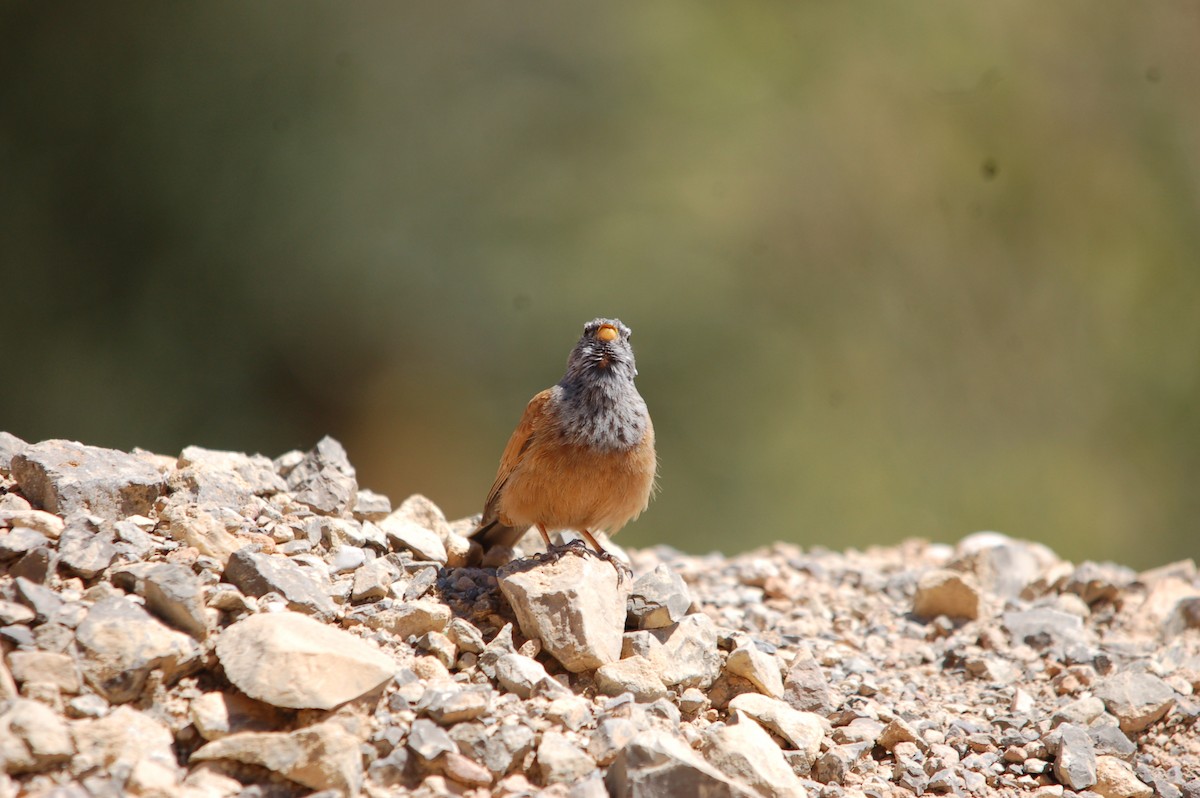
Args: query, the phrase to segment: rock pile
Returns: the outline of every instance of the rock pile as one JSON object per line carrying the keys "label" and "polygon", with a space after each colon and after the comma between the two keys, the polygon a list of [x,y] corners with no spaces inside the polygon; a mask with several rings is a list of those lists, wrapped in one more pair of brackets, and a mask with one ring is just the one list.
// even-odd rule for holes
{"label": "rock pile", "polygon": [[0,796],[181,796],[196,798],[367,795],[753,796],[1074,795],[1200,797],[1200,576],[1190,560],[1139,574],[1118,565],[1065,562],[1043,546],[984,532],[951,547],[914,542],[891,548],[838,552],[782,544],[733,558],[686,555],[663,548],[629,553],[634,578],[591,556],[525,557],[498,568],[469,568],[469,520],[449,522],[434,504],[416,495],[393,510],[387,498],[361,488],[341,446],[332,440],[274,459],[188,447],[179,457],[112,451],[64,441],[29,444],[0,432]]}

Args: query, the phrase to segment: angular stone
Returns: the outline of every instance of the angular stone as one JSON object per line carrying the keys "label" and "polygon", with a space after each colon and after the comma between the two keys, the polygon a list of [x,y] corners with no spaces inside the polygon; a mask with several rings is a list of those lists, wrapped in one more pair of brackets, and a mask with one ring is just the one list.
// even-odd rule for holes
{"label": "angular stone", "polygon": [[1060,783],[1076,791],[1088,789],[1097,783],[1097,763],[1092,740],[1086,730],[1072,724],[1063,724],[1059,729],[1060,739],[1056,760],[1054,766],[1055,774]]}
{"label": "angular stone", "polygon": [[496,661],[495,666],[496,679],[505,690],[512,692],[523,698],[529,698],[534,688],[550,678],[544,667],[534,659],[515,653],[501,655]]}
{"label": "angular stone", "polygon": [[93,578],[109,567],[118,552],[107,533],[101,533],[95,525],[100,519],[76,515],[70,519],[58,542],[59,567],[68,573],[79,576],[86,580]]}
{"label": "angular stone", "polygon": [[1094,696],[1089,696],[1071,702],[1061,707],[1053,713],[1050,726],[1055,727],[1064,723],[1071,723],[1085,728],[1106,711],[1102,700]]}
{"label": "angular stone", "polygon": [[923,574],[918,581],[912,609],[914,615],[920,618],[930,619],[943,615],[953,619],[975,619],[979,616],[980,604],[980,595],[977,587],[960,573],[947,570],[932,570]]}
{"label": "angular stone", "polygon": [[775,656],[766,653],[753,644],[749,643],[740,646],[730,653],[725,666],[727,672],[746,679],[752,683],[759,692],[775,698],[782,698],[784,693],[783,682],[778,660]]}
{"label": "angular stone", "polygon": [[571,784],[584,778],[596,768],[596,764],[588,754],[572,743],[562,733],[550,730],[544,733],[537,749],[537,763],[544,784]]}
{"label": "angular stone", "polygon": [[355,571],[351,595],[351,600],[356,603],[381,599],[388,595],[390,586],[401,576],[400,569],[386,558],[378,558],[364,564]]}
{"label": "angular stone", "polygon": [[173,539],[198,550],[200,554],[214,558],[224,565],[234,552],[250,544],[249,540],[231,534],[219,518],[211,512],[185,500],[175,497],[168,501],[159,514],[161,529]]}
{"label": "angular stone", "polygon": [[146,515],[152,510],[154,502],[165,490],[166,479],[153,464],[139,456],[64,440],[48,440],[25,448],[12,456],[11,470],[24,495],[37,507],[61,516],[80,511],[98,516],[108,522],[114,522],[131,515]]}
{"label": "angular stone", "polygon": [[[21,529],[30,529],[51,540],[57,540],[65,528],[65,521],[57,515],[42,510],[30,509],[16,509],[0,510],[0,528],[8,527],[14,530]],[[9,497],[16,498],[13,494],[0,495],[0,499]]]}
{"label": "angular stone", "polygon": [[446,564],[448,556],[445,545],[436,533],[412,521],[408,517],[400,517],[401,509],[377,524],[386,535],[390,545],[397,549],[405,549],[412,552],[420,559]]}
{"label": "angular stone", "polygon": [[267,554],[247,547],[234,552],[230,557],[225,570],[225,579],[238,587],[244,594],[259,597],[271,592],[277,593],[285,599],[290,609],[323,618],[331,618],[336,614],[337,608],[332,599],[308,573],[289,558],[279,555]]}
{"label": "angular stone", "polygon": [[475,719],[487,712],[490,707],[491,690],[478,687],[464,689],[457,687],[436,687],[426,690],[418,704],[417,710],[425,713],[440,726],[451,726],[458,723]]}
{"label": "angular stone", "polygon": [[825,735],[826,722],[819,716],[813,713],[796,710],[783,701],[756,693],[743,693],[730,700],[728,707],[731,711],[740,711],[780,737],[789,748],[804,752],[807,756],[810,765],[816,758]]}
{"label": "angular stone", "polygon": [[[79,753],[72,765],[81,772],[93,768],[106,772],[140,772],[139,778],[142,782],[175,780],[181,775],[173,749],[174,740],[170,729],[150,716],[128,706],[120,706],[103,718],[74,721],[71,730]],[[172,795],[174,790],[143,793],[153,795]]]}
{"label": "angular stone", "polygon": [[1084,628],[1082,620],[1079,616],[1049,608],[1039,607],[1028,610],[1015,610],[1004,613],[1001,618],[1002,624],[1012,637],[1014,643],[1026,643],[1037,649],[1049,649],[1060,651],[1072,646],[1082,646],[1090,642],[1090,637]]}
{"label": "angular stone", "polygon": [[977,583],[986,592],[1004,599],[1018,598],[1026,587],[1034,582],[1049,568],[1059,562],[1058,557],[1046,546],[1028,541],[1018,540],[996,532],[979,532],[963,538],[956,547],[954,567],[968,570],[974,574]]}
{"label": "angular stone", "polygon": [[427,719],[418,719],[413,722],[408,739],[408,748],[427,766],[446,754],[457,750],[455,743],[449,736],[446,731]]}
{"label": "angular stone", "polygon": [[769,734],[751,719],[742,717],[735,723],[714,725],[707,730],[701,749],[703,757],[727,776],[742,784],[747,784],[768,798],[803,798],[806,794],[798,778]]}
{"label": "angular stone", "polygon": [[1137,778],[1132,768],[1122,760],[1111,756],[1099,756],[1096,760],[1096,784],[1090,789],[1104,798],[1149,798],[1154,794],[1154,790]]}
{"label": "angular stone", "polygon": [[535,735],[531,728],[519,723],[501,724],[484,740],[481,761],[492,773],[502,776],[516,768],[521,766],[526,757],[534,749]]}
{"label": "angular stone", "polygon": [[194,664],[200,652],[193,640],[186,635],[170,629],[148,614],[142,607],[123,597],[111,597],[94,605],[76,631],[76,638],[84,657],[82,665],[85,680],[111,703],[124,703],[138,698],[152,670],[159,669],[168,681],[183,673]]}
{"label": "angular stone", "polygon": [[667,695],[667,689],[657,674],[653,664],[646,658],[637,655],[602,665],[597,670],[595,675],[596,685],[601,694],[616,696],[626,692],[631,692],[637,701],[650,702]]}
{"label": "angular stone", "polygon": [[15,598],[34,612],[36,623],[43,623],[56,614],[63,605],[62,599],[52,590],[22,576],[17,576],[14,583],[16,593]]}
{"label": "angular stone", "polygon": [[544,648],[568,670],[574,672],[589,670],[619,659],[626,615],[628,580],[621,580],[612,564],[593,556],[568,553],[554,561],[546,563],[514,562],[498,571],[500,589],[516,614],[522,632],[526,637],[540,639]]}
{"label": "angular stone", "polygon": [[0,510],[0,527],[9,527],[13,529],[30,529],[52,540],[57,540],[65,528],[65,521],[57,515],[40,510],[32,509]]}
{"label": "angular stone", "polygon": [[815,659],[806,651],[801,651],[793,661],[785,679],[785,690],[784,699],[796,710],[812,712],[824,717],[828,716],[833,710],[835,705],[828,681]]}
{"label": "angular stone", "polygon": [[493,774],[486,768],[454,750],[445,754],[442,760],[442,769],[447,778],[466,786],[483,787],[490,785],[493,780]]}
{"label": "angular stone", "polygon": [[1132,671],[1123,671],[1098,683],[1093,690],[1094,694],[1103,701],[1106,707],[1119,721],[1121,730],[1128,734],[1141,732],[1166,715],[1176,702],[1177,694],[1165,681],[1149,673]]}
{"label": "angular stone", "polygon": [[0,561],[7,561],[20,557],[37,548],[47,546],[49,539],[41,533],[28,527],[16,527],[9,530],[0,530]]}
{"label": "angular stone", "polygon": [[659,669],[659,676],[667,686],[708,688],[720,673],[721,659],[717,646],[716,628],[711,619],[702,613],[694,613],[684,617],[677,625],[647,631],[662,643],[664,664]]}
{"label": "angular stone", "polygon": [[15,774],[42,771],[64,762],[74,754],[75,750],[66,722],[50,708],[39,702],[15,697],[6,706],[0,705],[0,765],[4,773]]}
{"label": "angular stone", "polygon": [[390,500],[387,496],[367,489],[360,489],[357,494],[354,510],[354,516],[362,520],[379,521],[389,515],[392,510]]}
{"label": "angular stone", "polygon": [[183,631],[198,640],[206,639],[208,632],[208,618],[205,610],[203,588],[197,576],[188,568],[173,563],[161,562],[148,563],[144,562],[120,567],[111,576],[113,583],[144,598],[148,609],[154,614],[174,627]]}
{"label": "angular stone", "polygon": [[0,431],[0,473],[6,473],[10,471],[12,457],[27,448],[29,444],[11,433]]}
{"label": "angular stone", "polygon": [[17,602],[0,599],[0,626],[6,626],[14,624],[28,624],[34,620],[36,616],[33,610],[26,606]]}
{"label": "angular stone", "polygon": [[432,631],[440,632],[445,629],[450,620],[451,612],[449,607],[439,602],[428,600],[417,600],[397,603],[389,607],[378,607],[370,604],[356,609],[349,618],[374,629],[386,630],[404,640],[414,636],[418,637]]}
{"label": "angular stone", "polygon": [[246,732],[235,734],[207,743],[191,755],[192,761],[229,760],[260,766],[313,790],[335,790],[347,795],[357,795],[364,781],[359,739],[334,722],[324,722],[290,732]]}
{"label": "angular stone", "polygon": [[247,695],[277,707],[330,709],[370,692],[387,682],[396,672],[395,662],[375,646],[351,634],[296,613],[282,612],[254,615],[237,622],[224,631],[217,640],[217,655],[230,681]]}
{"label": "angular stone", "polygon": [[484,643],[482,635],[478,628],[462,618],[452,618],[445,629],[445,633],[460,651],[478,654],[484,650]]}
{"label": "angular stone", "polygon": [[304,455],[302,460],[287,473],[286,482],[296,501],[307,505],[320,513],[331,515],[342,515],[350,512],[357,497],[358,487],[355,470],[349,461],[346,452],[339,442],[328,436],[320,440],[314,449]]}
{"label": "angular stone", "polygon": [[605,781],[609,794],[617,798],[690,796],[751,798],[756,795],[755,791],[735,781],[705,761],[685,743],[667,732],[652,730],[640,733],[622,748],[607,771]]}
{"label": "angular stone", "polygon": [[67,654],[39,651],[14,651],[8,654],[8,665],[13,677],[18,683],[37,682],[53,684],[61,692],[73,695],[79,693],[81,688],[81,679],[78,667],[73,657]]}
{"label": "angular stone", "polygon": [[692,603],[690,592],[680,576],[666,564],[660,564],[652,571],[640,577],[634,582],[628,603],[628,614],[631,622],[639,629],[662,628],[677,622],[686,614]]}
{"label": "angular stone", "polygon": [[271,459],[265,456],[206,449],[195,445],[184,449],[177,460],[176,470],[170,477],[173,490],[187,490],[194,502],[236,508],[242,507],[254,496],[262,496],[284,491],[287,487]]}
{"label": "angular stone", "polygon": [[285,722],[283,713],[268,704],[257,701],[237,692],[210,691],[192,700],[189,706],[189,716],[202,738],[206,740],[220,739],[234,733],[249,731],[273,731]]}

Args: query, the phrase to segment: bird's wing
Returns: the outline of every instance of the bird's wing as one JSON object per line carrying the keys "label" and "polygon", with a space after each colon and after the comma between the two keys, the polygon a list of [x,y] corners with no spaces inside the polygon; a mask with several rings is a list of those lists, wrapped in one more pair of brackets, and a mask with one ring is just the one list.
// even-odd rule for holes
{"label": "bird's wing", "polygon": [[551,399],[553,387],[539,393],[529,401],[521,419],[509,440],[502,455],[496,477],[486,499],[481,527],[487,525],[496,518],[497,511],[496,506],[505,484],[522,462],[526,453],[534,439],[545,426],[545,407]]}

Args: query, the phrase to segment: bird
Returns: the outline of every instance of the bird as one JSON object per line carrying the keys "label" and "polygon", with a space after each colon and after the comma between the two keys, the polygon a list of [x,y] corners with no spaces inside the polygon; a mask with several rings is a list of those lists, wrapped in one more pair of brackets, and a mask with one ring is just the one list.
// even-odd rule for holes
{"label": "bird", "polygon": [[618,319],[597,318],[584,324],[582,335],[570,353],[565,374],[557,384],[538,393],[529,401],[502,454],[493,485],[487,495],[481,519],[469,536],[480,543],[483,554],[498,546],[512,548],[530,527],[536,527],[546,545],[548,555],[556,560],[568,547],[554,547],[548,532],[561,529],[578,532],[601,558],[623,568],[596,539],[595,533],[602,528],[610,537],[645,510],[654,491],[657,468],[654,430],[647,406],[635,386],[636,364],[630,340],[633,332]]}

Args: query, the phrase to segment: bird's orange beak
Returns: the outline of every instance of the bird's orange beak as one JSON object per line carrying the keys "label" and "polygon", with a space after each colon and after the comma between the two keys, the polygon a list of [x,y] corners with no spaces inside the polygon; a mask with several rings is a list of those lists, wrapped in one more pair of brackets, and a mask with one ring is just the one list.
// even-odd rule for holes
{"label": "bird's orange beak", "polygon": [[615,340],[620,336],[617,330],[613,325],[605,324],[600,327],[595,335],[597,339],[604,342],[610,342]]}

